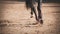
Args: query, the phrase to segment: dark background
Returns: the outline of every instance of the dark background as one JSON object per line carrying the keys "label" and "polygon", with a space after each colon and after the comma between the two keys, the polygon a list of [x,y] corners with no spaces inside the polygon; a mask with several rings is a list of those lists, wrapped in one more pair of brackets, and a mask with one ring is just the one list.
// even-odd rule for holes
{"label": "dark background", "polygon": [[[45,3],[60,3],[60,0],[42,0],[44,4]],[[20,1],[26,1],[24,0],[17,0]],[[36,1],[37,3],[37,0],[33,0]]]}
{"label": "dark background", "polygon": [[[60,0],[42,0],[44,4],[45,3],[60,3]],[[15,1],[24,2],[26,0],[0,0],[1,1]],[[37,3],[37,0],[33,0],[36,1]]]}
{"label": "dark background", "polygon": [[60,0],[43,0],[44,4],[45,2],[48,3],[60,3]]}

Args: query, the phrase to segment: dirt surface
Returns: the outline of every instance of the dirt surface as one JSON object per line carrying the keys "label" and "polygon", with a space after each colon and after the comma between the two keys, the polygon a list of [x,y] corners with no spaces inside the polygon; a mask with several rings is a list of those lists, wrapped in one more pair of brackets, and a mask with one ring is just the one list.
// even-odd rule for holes
{"label": "dirt surface", "polygon": [[[56,3],[42,3],[42,9],[41,7],[42,11],[42,15],[44,23],[42,24],[39,23],[35,25],[31,25],[34,23],[36,23],[36,21],[34,17],[32,18],[30,18],[30,9],[28,10],[26,9],[25,4],[24,2],[14,2],[10,3],[12,2],[6,3],[2,3],[1,1],[0,6],[0,34],[60,34],[60,5]],[[35,6],[37,6],[36,4]]]}

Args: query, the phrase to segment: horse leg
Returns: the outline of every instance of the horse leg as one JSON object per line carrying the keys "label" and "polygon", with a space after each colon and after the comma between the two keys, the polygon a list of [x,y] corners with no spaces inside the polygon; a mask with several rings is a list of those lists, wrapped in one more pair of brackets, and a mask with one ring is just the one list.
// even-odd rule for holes
{"label": "horse leg", "polygon": [[33,7],[35,6],[31,7],[32,12],[35,14],[35,18],[38,22],[37,14],[35,8]]}
{"label": "horse leg", "polygon": [[38,18],[40,23],[43,24],[42,16],[41,11],[42,10],[38,7],[37,6],[38,12]]}
{"label": "horse leg", "polygon": [[41,19],[42,17],[41,13],[41,9],[38,7],[37,6],[38,14],[38,18]]}
{"label": "horse leg", "polygon": [[38,18],[40,23],[43,24],[42,16],[41,11],[42,10],[38,7],[37,6],[38,12]]}
{"label": "horse leg", "polygon": [[31,8],[31,19],[33,16],[33,10]]}
{"label": "horse leg", "polygon": [[39,0],[38,0],[38,4],[37,8],[38,12],[38,18],[40,23],[43,24],[42,16],[41,11],[41,2],[43,1]]}

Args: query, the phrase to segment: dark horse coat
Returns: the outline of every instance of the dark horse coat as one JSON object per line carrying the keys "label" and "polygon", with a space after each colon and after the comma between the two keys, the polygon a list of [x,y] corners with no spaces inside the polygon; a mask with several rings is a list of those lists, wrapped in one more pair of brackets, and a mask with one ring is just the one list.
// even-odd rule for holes
{"label": "dark horse coat", "polygon": [[32,0],[27,0],[25,1],[26,3],[25,2],[26,6],[27,9],[31,8],[31,14],[32,16],[34,12],[36,20],[42,22],[43,24],[42,17],[41,10],[41,6],[42,0],[38,0],[37,2],[38,4],[37,8],[38,12],[38,16],[37,16],[35,7],[34,6],[34,1]]}
{"label": "dark horse coat", "polygon": [[26,7],[27,9],[33,7],[34,1],[32,0],[26,0],[25,3],[26,1],[25,5],[26,3]]}

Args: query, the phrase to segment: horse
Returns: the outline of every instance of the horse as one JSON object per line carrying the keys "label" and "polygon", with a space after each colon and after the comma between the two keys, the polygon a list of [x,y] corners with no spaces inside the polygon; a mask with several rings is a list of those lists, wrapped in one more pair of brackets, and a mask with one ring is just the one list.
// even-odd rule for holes
{"label": "horse", "polygon": [[37,16],[36,10],[34,6],[34,4],[33,0],[25,0],[26,7],[27,9],[31,8],[31,17],[32,19],[33,15],[34,12],[35,16],[36,21],[41,22],[39,23],[43,24],[42,16],[41,9],[42,0],[39,0],[37,1],[38,5],[37,6],[38,14]]}

